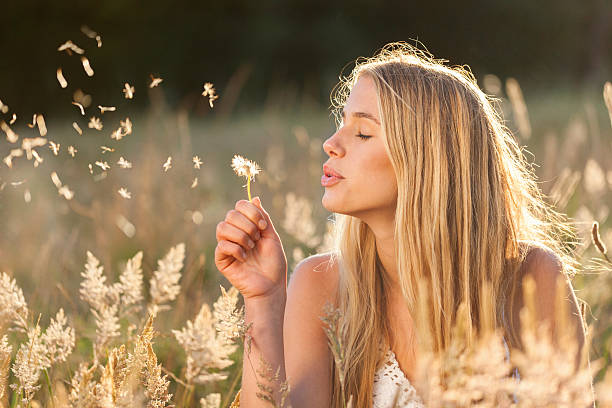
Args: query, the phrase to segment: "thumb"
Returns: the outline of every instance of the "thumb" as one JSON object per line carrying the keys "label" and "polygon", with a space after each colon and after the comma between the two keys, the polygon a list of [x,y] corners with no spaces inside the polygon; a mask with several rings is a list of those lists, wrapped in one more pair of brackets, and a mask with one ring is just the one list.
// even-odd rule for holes
{"label": "thumb", "polygon": [[263,207],[260,199],[258,195],[257,197],[253,198],[253,202],[260,210],[263,215],[265,220],[267,224],[265,229],[261,230],[261,234],[265,237],[269,237],[272,235],[278,236],[278,235],[274,227],[271,219],[268,213]]}

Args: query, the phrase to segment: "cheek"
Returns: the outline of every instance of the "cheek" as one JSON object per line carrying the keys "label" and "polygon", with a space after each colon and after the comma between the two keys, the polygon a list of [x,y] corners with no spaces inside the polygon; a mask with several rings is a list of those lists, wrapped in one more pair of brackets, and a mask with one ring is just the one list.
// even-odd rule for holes
{"label": "cheek", "polygon": [[380,194],[390,197],[397,195],[397,186],[396,177],[392,166],[386,155],[370,161],[368,168],[371,169],[364,174],[363,182],[367,185],[367,190],[375,190]]}

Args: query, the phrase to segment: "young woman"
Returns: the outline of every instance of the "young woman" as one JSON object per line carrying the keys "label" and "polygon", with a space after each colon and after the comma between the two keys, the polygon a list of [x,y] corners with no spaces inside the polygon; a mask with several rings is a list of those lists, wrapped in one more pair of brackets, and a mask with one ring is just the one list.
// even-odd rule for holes
{"label": "young woman", "polygon": [[[388,44],[374,58],[358,61],[351,75],[337,86],[334,100],[339,116],[337,131],[322,144],[329,158],[323,167],[323,206],[335,214],[336,247],[333,252],[310,256],[297,266],[286,288],[287,264],[282,243],[260,199],[238,201],[217,228],[216,267],[243,294],[252,343],[250,355],[245,352],[240,403],[245,408],[264,407],[267,403],[258,397],[257,381],[273,387],[275,399],[280,400],[279,388],[256,374],[261,357],[279,371],[279,380],[289,382],[292,408],[341,406],[340,380],[320,317],[326,302],[340,308],[345,324],[344,352],[347,363],[344,387],[346,400],[352,394],[354,407],[388,407],[393,398],[389,385],[400,384],[402,406],[422,407],[418,393],[413,387],[418,346],[415,311],[419,302],[419,282],[427,282],[428,328],[432,349],[441,350],[448,346],[459,303],[466,302],[469,327],[478,328],[481,320],[489,319],[502,329],[508,346],[519,347],[519,311],[522,305],[521,279],[529,274],[535,279],[539,320],[553,322],[556,277],[574,273],[575,263],[561,241],[564,234],[572,232],[561,216],[545,204],[519,147],[470,73],[459,67],[449,67],[405,43]],[[583,323],[570,282],[566,278],[571,322],[575,322],[577,342],[584,343]],[[492,299],[484,303],[480,288],[489,281]]]}

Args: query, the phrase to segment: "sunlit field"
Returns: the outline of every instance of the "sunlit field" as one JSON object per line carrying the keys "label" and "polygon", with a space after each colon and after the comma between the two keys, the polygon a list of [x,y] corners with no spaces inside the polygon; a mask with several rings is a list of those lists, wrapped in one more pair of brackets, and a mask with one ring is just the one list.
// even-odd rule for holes
{"label": "sunlit field", "polygon": [[[330,112],[281,91],[260,110],[237,114],[221,109],[225,89],[212,89],[216,78],[202,78],[200,109],[207,109],[206,115],[195,114],[193,108],[171,109],[166,105],[164,75],[151,76],[145,71],[137,84],[117,82],[113,100],[99,100],[71,84],[73,77],[96,81],[95,62],[68,44],[63,51],[70,67],[55,73],[64,96],[53,103],[66,108],[63,115],[51,116],[38,112],[16,117],[10,100],[1,99],[0,189],[0,271],[0,322],[4,339],[0,346],[0,385],[2,406],[127,406],[228,407],[240,388],[244,333],[239,296],[216,269],[213,260],[216,226],[239,199],[247,199],[246,181],[231,169],[232,158],[236,153],[257,162],[262,170],[250,184],[251,194],[260,197],[281,236],[291,270],[302,258],[328,249],[329,213],[320,204],[323,190],[319,181],[325,156],[321,144],[336,128]],[[522,145],[545,194],[557,209],[574,220],[581,244],[574,247],[583,269],[572,281],[592,332],[591,361],[599,361],[593,376],[600,407],[612,406],[612,377],[606,375],[612,336],[612,264],[605,248],[612,246],[612,226],[608,219],[612,200],[612,85],[607,88],[608,108],[604,99],[604,84],[530,92],[512,80],[489,75],[477,78],[482,89],[499,98],[499,108]],[[533,405],[526,399],[516,406],[573,406],[545,398],[557,388],[551,388]],[[148,101],[144,110],[131,107],[136,98]],[[597,246],[593,241],[593,222],[599,222]],[[97,47],[95,32],[87,42],[88,48]],[[444,406],[470,406],[469,402],[456,401]]]}

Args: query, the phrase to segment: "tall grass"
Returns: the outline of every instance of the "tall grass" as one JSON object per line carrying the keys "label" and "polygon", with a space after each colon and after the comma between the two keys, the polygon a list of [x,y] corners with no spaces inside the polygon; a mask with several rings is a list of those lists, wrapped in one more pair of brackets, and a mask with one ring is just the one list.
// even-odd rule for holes
{"label": "tall grass", "polygon": [[[214,117],[216,106],[223,108],[223,91],[217,101],[210,84],[204,94],[207,109],[214,99],[213,113],[198,119],[190,109],[168,110],[164,102],[164,83],[151,88],[117,84],[117,101],[91,101],[84,117],[70,100],[85,101],[83,94],[71,93],[64,118],[39,117],[31,129],[28,117],[12,122],[10,109],[0,115],[6,140],[0,143],[0,157],[5,159],[0,169],[0,281],[0,383],[3,406],[131,406],[224,407],[232,402],[240,386],[243,339],[248,338],[237,293],[214,268],[215,225],[244,193],[228,163],[238,150],[262,165],[263,171],[248,187],[256,195],[267,196],[271,215],[281,221],[281,235],[291,265],[329,246],[327,213],[320,205],[319,177],[324,156],[321,143],[334,129],[326,111],[269,105],[257,114]],[[517,358],[525,373],[519,385],[504,380],[507,370],[495,332],[484,338],[476,350],[465,350],[460,341],[446,356],[422,356],[426,363],[420,385],[431,406],[505,406],[515,394],[524,406],[577,406],[588,403],[584,388],[592,374],[601,407],[612,406],[612,376],[608,370],[612,337],[612,265],[604,252],[612,243],[612,230],[608,218],[612,193],[612,144],[610,86],[604,103],[600,86],[579,96],[562,90],[532,96],[512,79],[504,83],[490,75],[483,83],[501,99],[500,106],[521,141],[533,155],[542,190],[557,207],[575,220],[582,243],[574,249],[584,268],[573,280],[590,328],[591,372],[571,373],[562,364],[563,353],[548,344],[538,328],[526,324],[526,343],[532,346]],[[148,111],[130,111],[126,90],[151,102]],[[23,148],[24,138],[37,145],[43,118],[45,144]],[[274,368],[262,364],[258,375],[274,379]],[[118,109],[94,113],[99,122],[90,119],[98,103]],[[337,332],[329,328],[331,344],[342,345]],[[593,243],[592,226],[597,220],[599,245]],[[70,71],[61,73],[70,85]],[[326,318],[330,325],[342,317]],[[284,401],[270,401],[272,405],[283,406]],[[343,358],[340,347],[333,357]]]}

